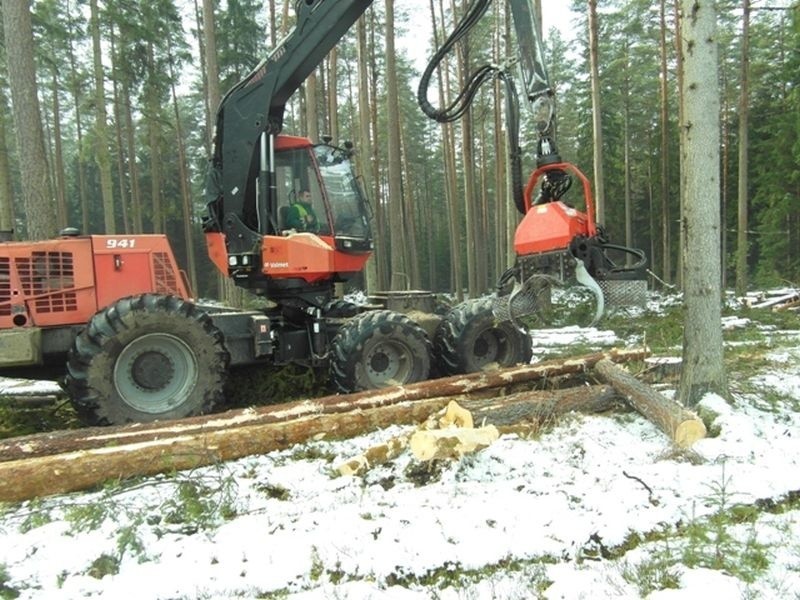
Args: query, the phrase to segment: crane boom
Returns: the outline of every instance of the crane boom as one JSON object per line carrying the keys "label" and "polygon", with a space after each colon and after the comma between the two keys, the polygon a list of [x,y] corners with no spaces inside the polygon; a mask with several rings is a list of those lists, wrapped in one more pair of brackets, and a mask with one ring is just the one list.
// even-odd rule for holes
{"label": "crane boom", "polygon": [[[260,236],[278,231],[274,167],[274,136],[281,132],[286,103],[330,51],[370,6],[373,0],[296,0],[297,23],[294,28],[256,68],[226,94],[217,110],[213,152],[206,189],[210,215],[206,222],[206,231],[223,231],[233,252],[241,252],[260,244]],[[534,105],[553,96],[543,58],[543,52],[531,0],[508,0],[517,32],[518,58],[526,96]],[[512,154],[514,158],[515,204],[523,212],[521,163],[519,147],[515,142],[518,125],[516,94],[511,77],[500,67],[491,67],[473,74],[475,88],[488,76],[499,76],[508,82],[509,128],[512,133]],[[473,0],[450,39],[432,59],[420,85],[420,106],[430,117],[437,118],[436,110],[429,106],[422,90],[440,59],[457,40],[470,31],[486,11],[492,0]],[[548,108],[546,123],[537,125],[541,135],[550,135],[553,109]],[[473,88],[462,93],[464,103],[471,103]]]}

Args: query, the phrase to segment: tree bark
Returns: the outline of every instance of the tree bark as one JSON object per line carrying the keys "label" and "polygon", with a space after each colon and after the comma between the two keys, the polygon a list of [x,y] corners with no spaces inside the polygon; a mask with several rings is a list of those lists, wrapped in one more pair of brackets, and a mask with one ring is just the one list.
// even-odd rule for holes
{"label": "tree bark", "polygon": [[73,28],[73,20],[70,13],[70,2],[65,5],[68,27],[68,51],[70,66],[70,87],[74,106],[77,143],[78,152],[75,160],[78,178],[78,189],[82,231],[86,235],[89,231],[89,213],[84,168],[81,153],[83,146],[83,134],[81,104],[81,78],[79,74],[73,44],[73,40],[77,37]]}
{"label": "tree bark", "polygon": [[18,145],[18,158],[20,166],[23,207],[25,213],[28,238],[34,240],[48,239],[55,235],[57,227],[52,198],[50,175],[47,159],[38,92],[30,7],[29,0],[3,0],[2,7],[7,62],[14,67],[8,69],[9,83],[12,99],[14,122]]}
{"label": "tree bark", "polygon": [[735,286],[737,295],[742,296],[746,294],[748,286],[748,170],[749,135],[749,50],[750,0],[743,0],[742,34],[740,68],[739,128],[738,153],[738,219],[736,265],[736,279]]}
{"label": "tree bark", "polygon": [[103,208],[105,234],[112,235],[116,233],[115,212],[111,160],[108,141],[106,104],[104,84],[105,79],[102,61],[101,41],[98,4],[97,0],[90,0],[90,25],[92,38],[94,71],[95,113],[95,161],[99,171]]}
{"label": "tree bark", "polygon": [[716,21],[716,13],[713,2],[698,2],[694,0],[682,0],[681,28],[684,74],[682,105],[681,176],[684,198],[683,279],[685,314],[683,354],[683,366],[678,397],[684,405],[694,406],[707,391],[727,395],[723,358],[721,318],[720,235],[721,229],[719,205],[720,201],[719,133],[720,103],[717,72],[718,59]]}
{"label": "tree bark", "polygon": [[319,127],[318,99],[317,86],[317,73],[315,69],[307,78],[304,85],[305,97],[305,117],[306,136],[316,143],[320,140]]}
{"label": "tree bark", "polygon": [[60,85],[57,70],[53,69],[52,77],[53,144],[53,175],[56,204],[57,226],[59,230],[67,226],[66,180],[64,167],[61,116],[61,110],[59,96]]}
{"label": "tree bark", "polygon": [[669,133],[668,129],[669,119],[668,72],[666,37],[666,0],[660,0],[659,10],[660,14],[660,126],[661,130],[660,151],[661,238],[662,254],[662,279],[668,284],[672,282],[671,239],[671,216],[669,204]]}
{"label": "tree bark", "polygon": [[126,77],[122,82],[123,106],[125,125],[125,132],[127,151],[129,159],[129,174],[131,185],[131,200],[132,222],[133,232],[138,234],[143,233],[143,221],[141,192],[139,184],[139,171],[136,158],[136,150],[134,124],[133,119],[130,86]]}
{"label": "tree bark", "polygon": [[[115,28],[112,24],[110,31],[110,45],[112,65],[111,72],[113,95],[113,103],[114,125],[117,160],[117,174],[119,185],[119,198],[123,225],[122,231],[127,234],[132,232],[130,218],[130,208],[133,204],[126,201],[127,194],[126,175],[130,170],[126,168],[126,147],[123,142],[123,118],[122,101],[119,82],[121,78],[119,73],[118,66],[121,57],[116,47],[116,39]],[[128,163],[132,162],[129,156]]]}
{"label": "tree bark", "polygon": [[176,145],[178,152],[178,164],[181,194],[181,208],[183,217],[182,221],[189,282],[190,286],[194,293],[198,292],[197,274],[193,233],[194,227],[193,211],[188,170],[186,162],[186,153],[180,113],[175,83],[177,78],[174,69],[172,49],[168,47],[169,57],[170,82],[175,124]]}
{"label": "tree bark", "polygon": [[646,385],[640,382],[608,360],[601,360],[595,365],[595,370],[621,394],[626,398],[630,405],[665,433],[681,448],[688,448],[696,441],[705,437],[706,433],[705,426],[696,414],[685,410],[678,404],[665,397]]}
{"label": "tree bark", "polygon": [[[372,189],[372,172],[370,164],[374,159],[373,142],[370,115],[369,74],[366,18],[363,14],[358,20],[356,25],[357,43],[358,116],[359,130],[358,159],[357,164],[359,173],[363,180],[364,189],[368,194]],[[365,291],[369,294],[377,290],[378,279],[376,259],[367,262],[365,273]],[[371,218],[371,228],[374,233],[377,229],[376,215],[372,213]]]}
{"label": "tree bark", "polygon": [[341,143],[340,137],[338,113],[339,109],[338,102],[338,52],[335,46],[330,52],[327,59],[328,69],[328,88],[327,92],[328,98],[328,119],[329,127],[327,133],[332,136],[334,143]]}
{"label": "tree bark", "polygon": [[[461,265],[461,252],[462,244],[459,224],[461,220],[461,203],[458,196],[457,173],[455,155],[455,137],[454,128],[451,123],[441,123],[444,176],[444,187],[448,212],[448,238],[450,253],[450,288],[455,294],[457,301],[463,300],[464,290]],[[450,102],[449,69],[449,60],[446,56],[441,66],[437,67],[439,106],[448,106]],[[431,0],[430,5],[433,28],[433,35],[436,46],[440,48],[442,41],[437,28],[437,19],[433,0]],[[439,0],[439,20],[444,28],[445,22],[443,0]]]}
{"label": "tree bark", "polygon": [[8,147],[5,115],[9,113],[4,89],[0,89],[0,110],[3,116],[0,119],[0,232],[13,232],[15,227],[14,210],[14,195],[11,171],[8,152]]}
{"label": "tree bark", "polygon": [[394,11],[394,0],[385,0],[386,14],[385,40],[386,46],[386,85],[388,129],[387,133],[388,155],[388,191],[391,269],[391,290],[403,290],[409,288],[409,275],[405,261],[405,255],[403,235],[404,222],[403,211],[404,197],[402,183],[400,113],[399,108],[395,48]]}
{"label": "tree bark", "polygon": [[605,224],[605,204],[603,158],[603,138],[601,116],[602,111],[599,72],[598,26],[597,5],[597,0],[589,0],[589,39],[590,73],[593,121],[593,150],[595,217],[598,224]]}
{"label": "tree bark", "polygon": [[[333,395],[311,400],[305,400],[277,405],[229,411],[225,413],[171,421],[39,434],[0,441],[0,461],[10,461],[89,449],[148,443],[161,438],[197,435],[239,427],[281,423],[290,420],[322,414],[335,414],[357,410],[365,410],[397,404],[441,398],[449,400],[470,395],[474,398],[489,391],[494,394],[513,386],[565,375],[585,373],[604,357],[615,362],[641,360],[649,354],[644,350],[613,350],[606,352],[553,360],[534,365],[522,365],[504,369],[455,376],[378,390],[372,390],[346,395]],[[480,406],[476,405],[478,419],[484,418]],[[568,402],[562,399],[561,404],[567,406]]]}

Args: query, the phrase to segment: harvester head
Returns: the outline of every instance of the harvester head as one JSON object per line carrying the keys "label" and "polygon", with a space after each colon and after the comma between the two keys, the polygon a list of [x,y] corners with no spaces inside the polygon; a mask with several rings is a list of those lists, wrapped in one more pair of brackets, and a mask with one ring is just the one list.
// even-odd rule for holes
{"label": "harvester head", "polygon": [[[594,326],[610,308],[643,305],[646,299],[645,256],[642,251],[609,243],[602,229],[596,224],[590,183],[580,170],[570,163],[555,163],[538,168],[530,177],[524,195],[526,212],[515,234],[516,263],[501,278],[498,284],[494,310],[495,317],[500,321],[508,320],[522,330],[536,329],[572,325]],[[573,175],[582,183],[584,211],[577,209],[562,199],[571,186]],[[535,189],[540,191],[536,200],[531,201]]]}

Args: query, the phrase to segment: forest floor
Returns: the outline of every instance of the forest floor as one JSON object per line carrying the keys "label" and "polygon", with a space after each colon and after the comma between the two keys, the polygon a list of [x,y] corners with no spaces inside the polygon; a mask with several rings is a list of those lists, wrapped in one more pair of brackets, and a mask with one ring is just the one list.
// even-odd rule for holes
{"label": "forest floor", "polygon": [[[687,451],[678,451],[654,425],[635,412],[567,416],[531,439],[507,434],[487,448],[459,461],[421,465],[405,454],[358,477],[334,477],[334,466],[403,431],[399,426],[346,440],[311,442],[289,449],[187,472],[109,484],[96,491],[1,506],[0,519],[0,598],[110,598],[166,599],[229,598],[454,599],[601,598],[800,598],[800,317],[795,313],[748,309],[734,304],[723,319],[731,399],[708,395],[699,404],[709,423],[710,434]],[[661,298],[640,315],[611,319],[604,329],[569,329],[535,334],[536,358],[583,352],[588,349],[649,344],[658,356],[680,356],[680,312],[676,298]],[[669,396],[674,390],[674,378],[658,387]]]}

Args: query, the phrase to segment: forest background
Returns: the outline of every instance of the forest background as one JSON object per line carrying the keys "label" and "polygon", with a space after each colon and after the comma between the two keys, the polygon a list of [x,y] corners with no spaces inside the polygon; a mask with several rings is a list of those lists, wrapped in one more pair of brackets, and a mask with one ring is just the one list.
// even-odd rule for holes
{"label": "forest background", "polygon": [[[36,0],[31,4],[37,89],[45,146],[47,185],[43,214],[25,209],[22,180],[32,163],[19,155],[16,131],[24,128],[12,110],[8,77],[20,62],[8,59],[3,39],[0,70],[0,230],[14,230],[15,239],[39,238],[38,219],[53,223],[48,236],[69,225],[88,233],[166,232],[199,297],[220,296],[219,281],[209,263],[202,235],[203,189],[216,96],[245,76],[293,26],[294,2],[287,0],[106,0]],[[288,104],[284,132],[318,139],[326,133],[336,142],[355,141],[358,171],[375,214],[376,251],[369,277],[374,290],[404,287],[475,296],[489,290],[513,259],[513,232],[519,218],[509,198],[502,94],[499,85],[484,86],[471,109],[458,123],[441,125],[427,119],[415,104],[420,53],[391,52],[397,38],[410,37],[431,56],[469,2],[465,0],[385,1],[373,5]],[[593,178],[603,223],[612,241],[645,249],[657,281],[680,284],[680,209],[676,2],[632,0],[572,0],[572,23],[549,28],[545,35],[548,65],[558,98],[558,141],[561,154]],[[723,287],[800,282],[800,3],[794,1],[717,1],[720,48],[722,265]],[[497,1],[477,29],[443,66],[430,97],[447,104],[476,65],[507,62],[516,50],[506,2]],[[527,172],[533,168],[535,136],[523,112],[522,140]],[[209,44],[214,46],[219,81],[209,81]],[[428,23],[426,39],[420,39],[420,19]],[[213,13],[213,29],[203,17]],[[592,76],[599,87],[592,97]]]}

